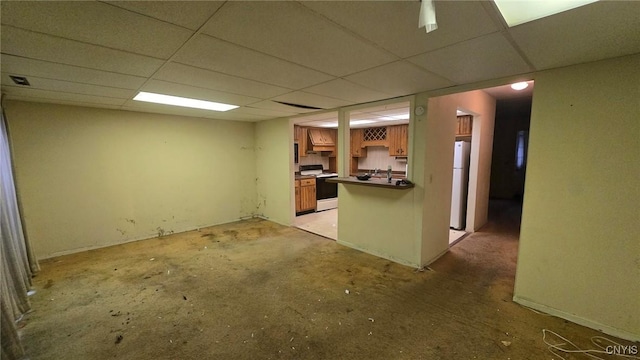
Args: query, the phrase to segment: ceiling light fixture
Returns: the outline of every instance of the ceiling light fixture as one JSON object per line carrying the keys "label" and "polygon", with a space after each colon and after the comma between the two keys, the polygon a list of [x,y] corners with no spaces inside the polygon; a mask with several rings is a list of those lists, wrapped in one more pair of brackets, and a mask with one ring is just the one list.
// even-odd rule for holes
{"label": "ceiling light fixture", "polygon": [[503,0],[494,0],[496,6],[507,23],[509,27],[511,27],[566,11],[598,1],[599,0],[527,0],[523,1]]}
{"label": "ceiling light fixture", "polygon": [[511,88],[518,91],[526,89],[528,87],[528,83],[526,82],[519,82],[511,85]]}
{"label": "ceiling light fixture", "polygon": [[[358,125],[362,125],[367,124],[374,123],[377,121],[371,120],[353,120],[349,122],[350,126]],[[330,123],[326,123],[319,125],[320,127],[337,128],[338,126],[338,122],[332,122]]]}
{"label": "ceiling light fixture", "polygon": [[436,30],[438,27],[436,19],[435,7],[433,1],[434,0],[421,0],[421,3],[419,17],[419,28],[425,27],[426,33]]}
{"label": "ceiling light fixture", "polygon": [[194,108],[217,111],[222,111],[222,112],[238,108],[239,106],[221,103],[188,98],[153,93],[145,92],[139,92],[132,100],[147,102],[169,105]]}

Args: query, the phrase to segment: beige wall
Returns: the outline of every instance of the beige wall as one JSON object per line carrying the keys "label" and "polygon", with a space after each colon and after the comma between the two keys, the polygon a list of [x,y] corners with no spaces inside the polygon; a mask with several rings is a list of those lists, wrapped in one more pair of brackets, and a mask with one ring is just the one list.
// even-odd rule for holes
{"label": "beige wall", "polygon": [[419,95],[417,102],[428,102],[425,132],[423,133],[426,149],[424,171],[424,190],[422,259],[424,263],[430,263],[447,251],[451,203],[453,156],[455,138],[456,110],[461,109],[474,114],[471,156],[471,164],[469,172],[469,197],[467,203],[467,231],[475,231],[487,222],[487,214],[489,195],[489,185],[495,109],[495,99],[482,91],[477,90],[457,94],[428,98],[424,95]]}
{"label": "beige wall", "polygon": [[287,118],[263,121],[256,124],[256,162],[257,182],[256,180],[258,207],[257,212],[270,220],[287,226],[291,224],[291,218],[294,204],[293,183],[293,128]]}
{"label": "beige wall", "polygon": [[537,73],[531,120],[529,158],[526,177],[523,214],[514,301],[627,339],[640,340],[640,187],[638,182],[640,178],[640,55],[626,57]]}
{"label": "beige wall", "polygon": [[12,144],[18,191],[28,235],[38,257],[42,258],[156,236],[160,233],[179,232],[209,225],[230,222],[256,212],[254,133],[255,124],[91,108],[25,102],[7,101],[5,107]]}

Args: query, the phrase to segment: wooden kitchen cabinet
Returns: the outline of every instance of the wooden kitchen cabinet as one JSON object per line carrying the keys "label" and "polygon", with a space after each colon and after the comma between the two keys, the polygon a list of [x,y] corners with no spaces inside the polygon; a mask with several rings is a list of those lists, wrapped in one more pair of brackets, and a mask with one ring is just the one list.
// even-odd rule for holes
{"label": "wooden kitchen cabinet", "polygon": [[309,128],[309,137],[311,141],[313,146],[335,146],[335,142],[334,137],[331,136],[331,129]]}
{"label": "wooden kitchen cabinet", "polygon": [[304,127],[297,126],[293,128],[297,127],[297,131],[294,131],[294,133],[297,133],[298,139],[297,138],[298,146],[298,156],[301,157],[306,157],[307,155],[308,147],[308,143],[307,139],[308,135],[308,128]]}
{"label": "wooden kitchen cabinet", "polygon": [[360,157],[367,157],[367,151],[366,147],[363,147],[363,129],[351,129],[350,136],[351,138],[350,143],[350,147],[351,157],[359,158]]}
{"label": "wooden kitchen cabinet", "polygon": [[470,115],[466,115],[462,116],[457,116],[457,121],[456,136],[471,136],[472,134],[472,123],[473,117]]}
{"label": "wooden kitchen cabinet", "polygon": [[[316,182],[314,177],[310,179],[303,179],[299,180],[300,184],[296,194],[299,195],[296,199],[296,212],[303,212],[317,209],[316,208]],[[298,203],[298,198],[300,203],[299,210],[297,205]]]}
{"label": "wooden kitchen cabinet", "polygon": [[387,135],[389,146],[389,156],[408,156],[408,125],[395,125],[393,126],[387,126]]}
{"label": "wooden kitchen cabinet", "polygon": [[300,186],[300,180],[295,180],[295,212],[297,213],[301,211],[301,205]]}

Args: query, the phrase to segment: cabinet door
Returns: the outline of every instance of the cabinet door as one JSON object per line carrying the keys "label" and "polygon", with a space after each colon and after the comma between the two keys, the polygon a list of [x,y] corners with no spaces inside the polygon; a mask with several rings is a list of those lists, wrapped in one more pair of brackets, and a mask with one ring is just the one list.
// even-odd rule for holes
{"label": "cabinet door", "polygon": [[363,129],[351,129],[351,142],[350,146],[351,150],[351,156],[356,158],[361,157],[366,157],[367,149],[363,145]]}
{"label": "cabinet door", "polygon": [[301,200],[301,211],[314,210],[316,207],[316,187],[314,181],[314,185],[300,186]]}
{"label": "cabinet door", "polygon": [[307,156],[308,144],[308,129],[305,127],[299,127],[299,131],[298,148],[299,157],[305,157]]}
{"label": "cabinet door", "polygon": [[396,125],[394,126],[389,126],[387,129],[389,141],[389,156],[408,156],[408,125]]}
{"label": "cabinet door", "polygon": [[458,116],[457,119],[457,123],[456,136],[471,136],[472,132],[472,123],[473,117],[470,115],[466,115],[462,116]]}
{"label": "cabinet door", "polygon": [[295,210],[296,212],[300,212],[301,210],[301,201],[300,186],[300,182],[299,180],[295,180]]}

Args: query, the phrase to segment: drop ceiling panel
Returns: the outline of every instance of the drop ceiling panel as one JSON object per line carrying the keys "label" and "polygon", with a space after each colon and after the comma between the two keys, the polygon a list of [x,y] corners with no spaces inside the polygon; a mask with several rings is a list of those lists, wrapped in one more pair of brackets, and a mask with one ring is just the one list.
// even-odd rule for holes
{"label": "drop ceiling panel", "polygon": [[223,103],[234,105],[245,105],[260,101],[260,99],[247,96],[234,94],[213,90],[174,83],[158,80],[152,80],[143,86],[142,91],[178,96]]}
{"label": "drop ceiling panel", "polygon": [[156,79],[200,87],[232,93],[256,97],[264,99],[290,92],[288,89],[220,73],[193,67],[177,63],[169,63],[154,75]]}
{"label": "drop ceiling panel", "polygon": [[195,30],[202,26],[207,20],[224,2],[222,1],[211,1],[206,1],[106,1],[106,3],[126,9],[141,14],[174,24],[193,30]]}
{"label": "drop ceiling panel", "polygon": [[127,89],[138,89],[145,81],[145,77],[140,77],[84,68],[38,60],[8,55],[2,55],[2,71],[13,75],[31,76],[69,81],[79,83],[99,85]]}
{"label": "drop ceiling panel", "polygon": [[124,74],[143,76],[150,76],[163,64],[162,60],[98,46],[27,31],[7,26],[2,26],[1,45],[3,55],[7,54],[65,64],[114,72]]}
{"label": "drop ceiling panel", "polygon": [[452,82],[437,75],[423,70],[416,66],[405,61],[399,61],[356,74],[345,77],[345,79],[374,90],[391,94],[390,97],[403,96],[429,90],[447,87],[454,85]]}
{"label": "drop ceiling panel", "polygon": [[304,89],[305,92],[331,97],[343,99],[357,103],[362,103],[389,98],[390,95],[388,94],[369,89],[360,85],[341,79],[337,79],[317,85]]}
{"label": "drop ceiling panel", "polygon": [[342,100],[304,92],[302,91],[296,91],[290,93],[273,98],[272,100],[279,101],[301,105],[308,106],[317,107],[323,109],[331,109],[339,107],[353,104],[353,102],[349,102]]}
{"label": "drop ceiling panel", "polygon": [[255,51],[204,35],[199,35],[186,45],[176,56],[174,61],[243,78],[271,84],[292,89],[298,89],[310,86],[333,79],[333,77],[311,69],[307,68]]}
{"label": "drop ceiling panel", "polygon": [[226,3],[204,27],[204,33],[247,47],[336,76],[341,76],[380,65],[395,60],[394,56],[353,35],[295,2],[263,2],[240,1]]}
{"label": "drop ceiling panel", "polygon": [[[75,94],[81,94],[99,96],[111,98],[127,99],[132,97],[136,94],[134,90],[109,87],[87,84],[76,83],[65,81],[42,78],[32,76],[28,78],[30,85],[26,88],[31,89],[47,90]],[[3,72],[2,75],[2,83],[9,85],[13,83],[8,74]]]}
{"label": "drop ceiling panel", "polygon": [[262,116],[268,118],[284,117],[293,116],[297,114],[292,111],[284,111],[268,110],[264,109],[256,108],[252,106],[244,106],[233,110],[234,113],[241,114],[253,115],[258,116]]}
{"label": "drop ceiling panel", "polygon": [[437,20],[439,26],[438,30],[427,34],[424,28],[418,28],[418,18],[420,7],[420,1],[307,1],[302,4],[325,16],[403,58],[433,50],[499,30],[484,9],[480,2],[474,1],[437,1],[435,4]]}
{"label": "drop ceiling panel", "polygon": [[317,111],[316,109],[307,109],[290,106],[282,104],[269,100],[265,100],[250,105],[251,108],[270,110],[282,112],[293,112],[297,114],[309,113]]}
{"label": "drop ceiling panel", "polygon": [[441,75],[453,81],[458,84],[462,84],[519,74],[528,72],[532,70],[505,38],[502,34],[497,33],[470,40],[445,48],[410,58],[408,60],[425,69]]}
{"label": "drop ceiling panel", "polygon": [[99,2],[73,1],[43,1],[34,6],[28,1],[2,1],[2,24],[88,43],[164,59],[168,58],[194,33],[189,30]]}
{"label": "drop ceiling panel", "polygon": [[632,54],[640,52],[640,3],[633,1],[601,1],[512,28],[509,31],[517,43],[537,69],[547,69]]}
{"label": "drop ceiling panel", "polygon": [[3,93],[7,94],[8,98],[12,99],[38,101],[35,99],[46,99],[52,102],[63,101],[84,104],[84,106],[101,105],[122,105],[126,100],[114,98],[81,94],[75,94],[56,91],[34,89],[30,89],[26,87],[9,86],[3,85],[2,88]]}

